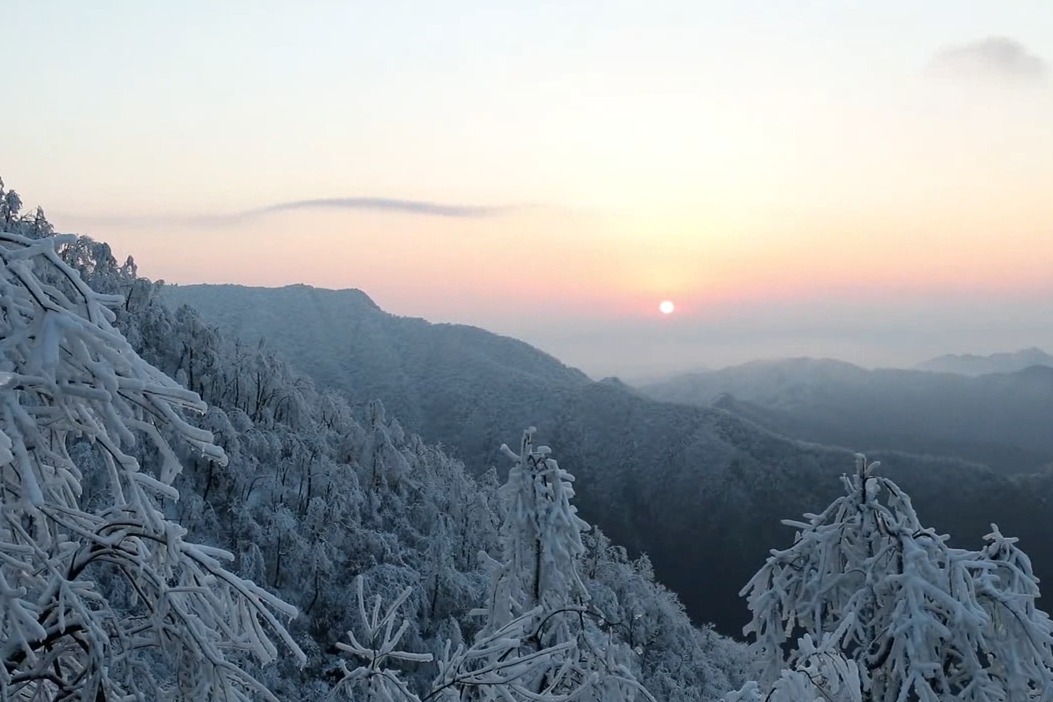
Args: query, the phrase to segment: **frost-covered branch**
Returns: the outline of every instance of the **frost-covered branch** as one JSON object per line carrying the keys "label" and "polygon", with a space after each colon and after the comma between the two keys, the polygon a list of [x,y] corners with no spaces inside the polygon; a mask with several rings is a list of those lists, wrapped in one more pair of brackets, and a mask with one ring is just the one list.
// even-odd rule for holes
{"label": "frost-covered branch", "polygon": [[[184,410],[204,412],[204,403],[139,357],[112,324],[118,298],[93,292],[55,250],[71,240],[66,237],[31,238],[0,232],[0,598],[0,661],[0,698],[23,697],[157,695],[172,689],[201,698],[271,696],[262,686],[230,660],[247,654],[266,664],[278,655],[273,636],[302,660],[303,655],[281,623],[296,611],[264,590],[225,569],[230,553],[187,541],[185,529],[166,518],[163,504],[179,498],[172,482],[183,468],[165,437],[172,436],[207,460],[224,463],[226,458],[208,432],[195,428],[180,416]],[[74,461],[72,446],[87,446]]]}
{"label": "frost-covered branch", "polygon": [[[479,636],[469,645],[454,646],[448,641],[438,661],[438,672],[429,690],[421,695],[415,694],[389,664],[395,661],[426,664],[434,659],[430,654],[412,653],[398,648],[409,621],[400,618],[400,610],[413,591],[407,588],[386,608],[378,595],[373,598],[371,610],[366,608],[361,577],[356,583],[360,621],[365,635],[362,641],[352,631],[346,632],[350,643],[337,643],[339,649],[363,662],[353,670],[342,663],[343,677],[332,693],[346,693],[352,700],[356,690],[367,699],[379,702],[426,702],[430,700],[493,699],[538,702],[567,702],[578,699],[607,699],[601,687],[620,686],[652,699],[627,671],[611,669],[604,675],[583,673],[578,658],[578,641],[570,640],[537,649],[532,644],[542,638],[542,629],[558,614],[586,614],[583,608],[547,613],[540,607],[523,614],[498,629]],[[548,681],[539,688],[536,683],[539,679]]]}
{"label": "frost-covered branch", "polygon": [[360,642],[353,631],[346,632],[350,643],[337,642],[337,648],[357,658],[365,660],[365,664],[352,669],[341,663],[343,677],[332,693],[344,692],[353,700],[352,691],[355,687],[364,686],[369,699],[379,702],[395,702],[400,699],[409,702],[419,702],[419,698],[412,692],[396,672],[387,667],[390,661],[402,661],[416,663],[427,663],[433,660],[432,655],[399,650],[398,646],[409,625],[408,620],[402,619],[396,630],[395,625],[399,618],[401,608],[412,593],[412,588],[405,588],[391,604],[384,609],[380,595],[374,596],[371,610],[367,613],[366,601],[363,590],[363,580],[359,575],[355,582],[359,619],[364,631],[365,643]]}
{"label": "frost-covered branch", "polygon": [[856,475],[844,478],[846,493],[820,514],[807,514],[804,521],[787,522],[799,530],[793,546],[773,554],[744,590],[754,617],[744,630],[755,637],[754,646],[767,664],[761,683],[770,686],[786,684],[787,672],[801,671],[816,647],[798,646],[784,656],[784,644],[799,631],[809,635],[856,665],[868,700],[883,702],[913,699],[982,702],[990,700],[1053,700],[1053,633],[1048,616],[1036,607],[1039,590],[1027,557],[994,527],[980,552],[951,548],[944,537],[921,525],[908,496],[892,481],[872,474],[877,464],[868,464],[860,455]]}
{"label": "frost-covered branch", "polygon": [[571,504],[573,477],[559,467],[547,447],[533,448],[532,429],[524,433],[520,454],[502,449],[516,461],[500,494],[505,513],[501,530],[501,560],[490,559],[491,585],[486,607],[472,612],[483,618],[483,625],[470,644],[454,645],[448,641],[437,662],[437,675],[429,689],[414,693],[388,664],[392,661],[429,662],[432,656],[404,652],[397,647],[407,625],[405,621],[396,628],[399,610],[411,592],[406,590],[386,609],[377,597],[368,613],[360,579],[357,583],[360,618],[365,640],[348,631],[349,644],[339,644],[340,649],[365,662],[353,670],[346,668],[337,689],[350,695],[352,689],[365,690],[369,700],[427,702],[434,700],[489,700],[542,702],[654,700],[636,679],[630,667],[631,654],[627,646],[599,628],[577,569],[584,549],[580,533],[587,527]]}

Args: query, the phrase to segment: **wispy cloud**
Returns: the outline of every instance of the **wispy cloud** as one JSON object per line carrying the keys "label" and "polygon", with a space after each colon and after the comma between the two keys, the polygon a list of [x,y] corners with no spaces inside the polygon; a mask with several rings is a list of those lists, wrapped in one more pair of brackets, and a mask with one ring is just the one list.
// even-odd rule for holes
{"label": "wispy cloud", "polygon": [[1049,79],[1050,65],[1047,60],[1031,52],[1017,40],[1006,37],[989,37],[984,39],[942,49],[932,59],[930,68],[935,75],[961,80],[998,81],[1017,84],[1043,84]]}
{"label": "wispy cloud", "polygon": [[512,205],[482,206],[439,203],[427,201],[369,197],[343,197],[300,200],[280,203],[247,211],[236,216],[243,217],[250,217],[285,211],[324,209],[340,209],[388,212],[401,214],[457,218],[481,218],[505,215],[531,207],[527,205]]}
{"label": "wispy cloud", "polygon": [[76,222],[89,225],[130,226],[162,225],[194,227],[235,225],[277,213],[316,210],[372,211],[400,215],[449,218],[478,219],[505,216],[541,207],[536,204],[496,205],[467,205],[403,199],[372,197],[340,197],[297,200],[277,203],[234,213],[202,215],[115,216],[69,216]]}

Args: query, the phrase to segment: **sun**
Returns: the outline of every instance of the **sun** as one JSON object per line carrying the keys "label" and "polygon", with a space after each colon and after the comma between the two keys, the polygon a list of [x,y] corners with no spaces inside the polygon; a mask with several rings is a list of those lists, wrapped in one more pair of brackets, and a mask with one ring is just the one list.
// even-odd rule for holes
{"label": "sun", "polygon": [[664,315],[669,315],[673,313],[675,309],[675,306],[673,302],[668,300],[664,300],[659,305],[659,311]]}

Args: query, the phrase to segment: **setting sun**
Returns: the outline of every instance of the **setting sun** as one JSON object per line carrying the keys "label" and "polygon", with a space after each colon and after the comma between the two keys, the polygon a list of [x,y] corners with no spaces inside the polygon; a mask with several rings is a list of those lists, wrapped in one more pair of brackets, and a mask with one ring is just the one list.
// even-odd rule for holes
{"label": "setting sun", "polygon": [[675,309],[675,306],[673,302],[668,300],[664,300],[659,305],[659,311],[664,315],[669,315],[673,313]]}

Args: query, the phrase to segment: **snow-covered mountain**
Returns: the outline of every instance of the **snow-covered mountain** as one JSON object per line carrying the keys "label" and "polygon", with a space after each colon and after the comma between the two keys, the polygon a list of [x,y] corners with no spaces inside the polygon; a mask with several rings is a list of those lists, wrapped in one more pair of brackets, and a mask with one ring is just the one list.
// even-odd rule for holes
{"label": "snow-covered mountain", "polygon": [[[114,324],[144,359],[205,399],[210,409],[197,423],[212,434],[228,462],[213,463],[190,448],[173,444],[185,469],[175,478],[181,499],[169,505],[169,515],[201,542],[236,553],[236,570],[296,606],[301,613],[288,627],[308,658],[303,669],[291,657],[262,672],[260,679],[284,699],[323,700],[340,676],[338,643],[359,626],[354,580],[361,576],[369,592],[391,602],[407,587],[410,593],[402,608],[407,624],[400,636],[403,647],[439,658],[446,640],[471,640],[481,625],[473,611],[486,604],[493,557],[499,557],[504,510],[498,486],[508,474],[509,459],[502,456],[500,478],[493,472],[476,479],[439,447],[426,445],[374,400],[354,412],[343,396],[299,374],[268,351],[227,338],[186,307],[173,311],[159,301],[159,287],[135,275],[134,265],[117,266],[107,246],[84,239],[63,251],[95,290],[124,297]],[[623,548],[595,529],[583,535],[581,583],[606,629],[591,632],[634,659],[622,671],[667,701],[710,700],[740,684],[745,659],[741,646],[691,623],[674,594],[656,582],[648,559],[631,559]],[[403,672],[412,689],[427,689],[434,665]],[[142,462],[156,461],[152,447],[145,446]],[[522,431],[500,438],[514,443]]]}
{"label": "snow-covered mountain", "polygon": [[134,262],[116,263],[108,246],[82,237],[56,237],[43,214],[20,216],[20,199],[0,186],[0,475],[6,519],[0,526],[1,698],[329,700],[346,693],[352,699],[664,700],[713,702],[744,681],[745,647],[692,624],[674,594],[656,582],[649,560],[635,557],[576,515],[571,475],[521,430],[505,438],[521,451],[504,451],[500,468],[476,479],[442,449],[423,442],[375,401],[354,410],[343,396],[294,371],[271,353],[220,334],[187,306],[174,311],[159,300],[159,286],[137,276]]}
{"label": "snow-covered mountain", "polygon": [[[522,342],[465,325],[431,324],[422,319],[396,316],[383,311],[364,293],[356,289],[334,291],[299,285],[271,289],[229,285],[165,286],[162,294],[172,302],[189,304],[231,336],[253,345],[264,339],[267,347],[309,375],[321,386],[340,390],[359,403],[380,397],[390,412],[429,441],[443,441],[469,462],[469,467],[480,473],[496,460],[503,434],[484,433],[483,428],[494,424],[506,431],[533,423],[531,409],[553,392],[571,392],[591,384],[585,374]],[[524,410],[496,418],[488,414],[496,406],[519,406]],[[454,433],[475,438],[470,446],[449,440]],[[480,401],[480,397],[504,398],[503,402]],[[484,455],[488,458],[482,464],[474,461]],[[544,433],[549,427],[537,426]]]}

